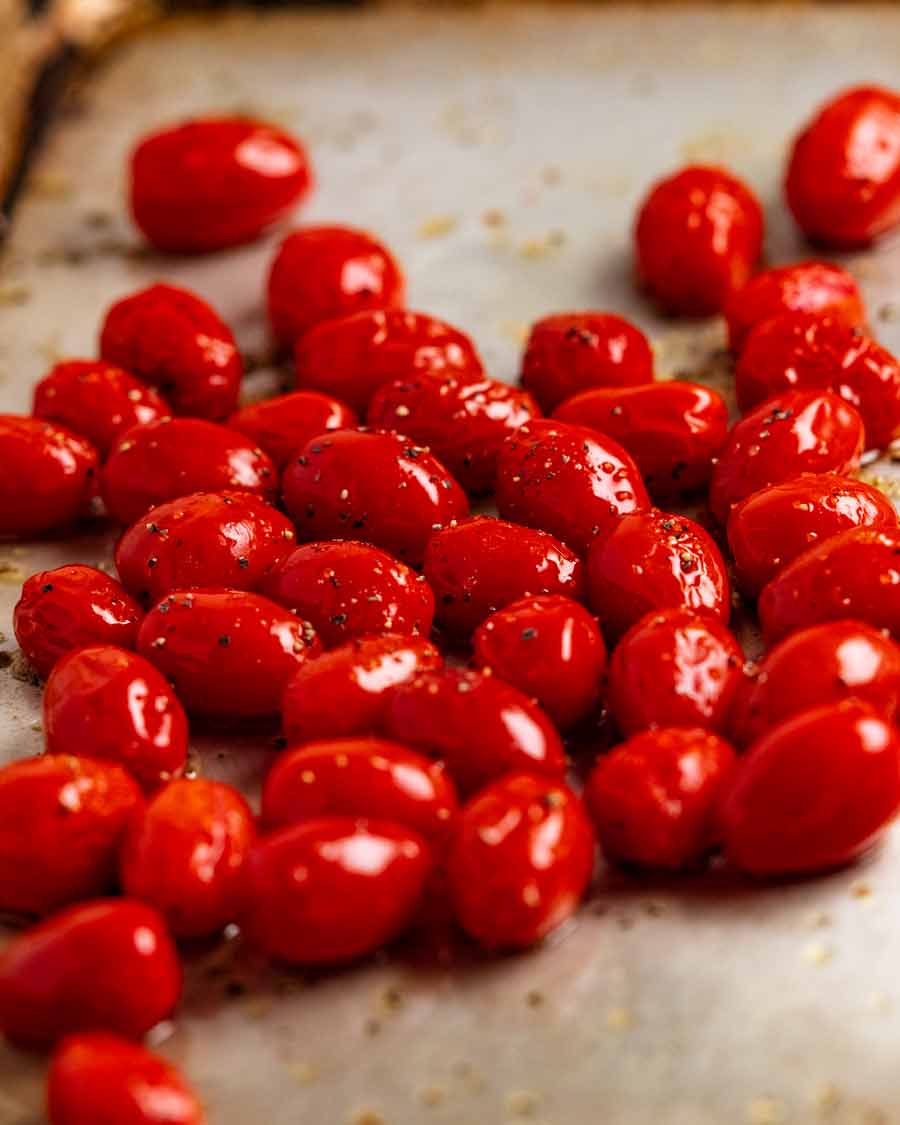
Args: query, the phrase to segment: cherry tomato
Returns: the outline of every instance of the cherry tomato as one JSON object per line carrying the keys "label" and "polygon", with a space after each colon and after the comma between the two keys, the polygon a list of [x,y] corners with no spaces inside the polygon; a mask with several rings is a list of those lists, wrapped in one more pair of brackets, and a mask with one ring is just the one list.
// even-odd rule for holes
{"label": "cherry tomato", "polygon": [[322,647],[311,626],[265,598],[240,590],[175,590],[146,614],[138,636],[138,651],[159,668],[175,688],[187,711],[219,718],[261,718],[278,714],[285,685],[304,662],[317,656]]}
{"label": "cherry tomato", "polygon": [[161,392],[177,413],[215,420],[223,419],[235,410],[243,368],[233,335],[215,311],[193,292],[165,284],[156,284],[120,300],[108,310],[101,332],[100,347],[102,359],[125,369]]}
{"label": "cherry tomato", "polygon": [[104,1029],[136,1039],[173,1012],[181,993],[182,975],[176,951],[159,914],[147,905],[123,899],[97,899],[67,908],[13,938],[0,952],[0,1027],[10,1041],[23,1047],[45,1047],[69,1033]]}
{"label": "cherry tomato", "polygon": [[282,395],[247,406],[230,416],[227,423],[228,428],[244,434],[270,457],[279,470],[283,470],[293,455],[298,453],[309,440],[329,430],[356,427],[358,419],[354,411],[337,399],[315,391],[298,391]]}
{"label": "cherry tomato", "polygon": [[516,522],[550,532],[581,554],[586,554],[595,536],[622,515],[649,508],[649,498],[637,467],[628,453],[612,439],[587,427],[546,419],[539,419],[527,423],[505,441],[498,458],[495,495],[500,515]]}
{"label": "cherry tomato", "polygon": [[725,791],[735,763],[735,751],[725,740],[703,728],[662,727],[639,732],[601,758],[586,783],[585,798],[605,854],[618,861],[657,868],[678,869],[693,864],[718,843],[716,817],[718,800]]}
{"label": "cherry tomato", "polygon": [[312,439],[285,470],[282,484],[285,505],[296,523],[300,540],[349,538],[369,542],[413,564],[420,562],[432,532],[468,515],[468,503],[462,490],[443,465],[425,449],[396,434],[347,429]]}
{"label": "cherry tomato", "polygon": [[431,867],[431,855],[426,841],[412,829],[385,821],[331,815],[284,828],[257,841],[248,861],[248,904],[243,926],[251,942],[270,956],[292,964],[334,964],[350,961],[371,953],[395,938],[410,922],[423,893]]}
{"label": "cherry tomato", "polygon": [[385,632],[429,635],[434,614],[434,595],[424,578],[405,564],[375,547],[352,540],[302,544],[284,557],[263,579],[258,591],[291,610],[312,624],[326,648],[332,648],[363,635]]}
{"label": "cherry tomato", "polygon": [[700,727],[722,732],[726,727],[735,696],[741,682],[744,657],[737,640],[720,621],[707,614],[698,614],[683,607],[648,613],[629,629],[614,650],[608,672],[607,705],[620,731],[628,737],[648,727]]}
{"label": "cherry tomato", "polygon": [[686,316],[709,316],[721,311],[730,296],[747,282],[759,257],[763,235],[763,212],[753,192],[745,184],[722,168],[691,165],[656,183],[640,207],[635,230],[638,278],[665,311]]}
{"label": "cherry tomato", "polygon": [[865,444],[863,422],[855,408],[830,391],[789,391],[764,402],[735,424],[713,470],[709,496],[710,507],[721,525],[725,526],[735,505],[761,489],[797,478],[805,473],[852,474],[858,469]]}
{"label": "cherry tomato", "polygon": [[734,507],[728,521],[728,541],[736,566],[737,581],[743,591],[753,597],[785,566],[810,547],[854,526],[897,527],[897,514],[891,502],[875,487],[856,479],[829,474],[806,474],[782,483],[771,485],[753,493]]}
{"label": "cherry tomato", "polygon": [[[311,226],[295,230],[282,241],[272,264],[268,282],[268,316],[274,335],[283,346],[291,347],[302,334],[320,322],[362,311],[402,305],[404,296],[404,279],[400,267],[388,249],[366,232],[342,226]],[[341,395],[352,407],[357,408],[353,400]]]}
{"label": "cherry tomato", "polygon": [[519,599],[491,615],[478,627],[473,638],[474,660],[477,666],[487,669],[538,702],[560,729],[568,729],[588,715],[598,702],[606,663],[606,648],[596,621],[584,607],[571,599],[560,595],[546,595]]}
{"label": "cherry tomato", "polygon": [[820,243],[842,248],[862,247],[900,222],[900,94],[878,86],[862,86],[844,91],[824,104],[794,142],[785,183],[787,202],[803,233]]}
{"label": "cherry tomato", "polygon": [[492,783],[471,799],[460,814],[448,861],[449,888],[454,911],[461,926],[480,944],[489,949],[524,948],[539,941],[574,914],[591,880],[594,857],[594,834],[580,800],[562,781],[515,772]]}
{"label": "cherry tomato", "polygon": [[722,803],[720,814],[726,854],[735,867],[755,875],[801,874],[829,869],[852,860],[874,843],[900,808],[900,737],[893,726],[867,704],[850,699],[800,712],[763,735],[740,761]]}
{"label": "cherry tomato", "polygon": [[188,742],[188,727],[183,708],[166,680],[154,666],[135,653],[110,645],[95,645],[71,651],[56,663],[47,681],[43,697],[43,729],[48,753],[81,755],[85,753],[124,765],[145,787],[153,788],[179,773],[185,764]]}
{"label": "cherry tomato", "polygon": [[135,647],[138,631],[143,614],[140,607],[117,581],[96,568],[81,564],[70,564],[59,568],[34,574],[24,582],[20,599],[14,609],[13,624],[17,642],[40,677],[46,678],[58,660],[68,652],[91,644],[109,644],[128,649]]}

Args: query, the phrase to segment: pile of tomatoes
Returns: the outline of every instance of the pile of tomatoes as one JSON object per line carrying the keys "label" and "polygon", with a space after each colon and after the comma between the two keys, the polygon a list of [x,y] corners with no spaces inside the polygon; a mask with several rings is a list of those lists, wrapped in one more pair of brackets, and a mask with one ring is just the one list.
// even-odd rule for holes
{"label": "pile of tomatoes", "polygon": [[[753,877],[814,873],[851,860],[876,840],[900,808],[900,527],[891,503],[856,476],[862,454],[900,437],[900,363],[868,334],[862,297],[848,272],[818,259],[758,272],[764,217],[752,191],[724,170],[691,166],[652,188],[635,224],[638,277],[668,312],[726,317],[741,416],[731,427],[723,398],[699,383],[655,380],[651,346],[637,327],[608,312],[556,313],[532,326],[517,388],[486,375],[472,340],[455,326],[405,308],[403,272],[388,249],[364,232],[338,226],[298,228],[280,243],[268,280],[271,333],[294,363],[296,390],[241,408],[242,360],[228,326],[197,294],[160,283],[110,307],[99,332],[99,359],[60,362],[35,388],[33,415],[0,417],[0,534],[26,539],[91,519],[117,522],[116,577],[78,562],[29,577],[15,611],[15,635],[44,686],[45,754],[0,769],[0,912],[41,918],[0,952],[0,1028],[18,1045],[56,1048],[48,1088],[53,1125],[100,1121],[198,1124],[203,1109],[177,1072],[135,1042],[177,1007],[182,977],[175,942],[212,938],[232,923],[262,953],[289,965],[333,965],[364,957],[410,930],[454,924],[489,951],[527,948],[569,919],[588,891],[599,849],[608,861],[674,871],[703,864],[714,851]],[[200,120],[144,139],[132,158],[132,214],[147,238],[165,252],[206,253],[253,238],[295,206],[313,182],[303,146],[279,130],[246,120]],[[833,247],[862,246],[900,221],[900,96],[868,87],[837,96],[796,140],[786,181],[789,205],[806,234]],[[232,786],[184,773],[191,721],[282,732],[287,744],[265,779],[259,816]],[[756,607],[768,651],[751,665],[728,626],[735,607]],[[470,504],[492,496],[499,517],[471,514]],[[583,785],[574,786],[571,748],[577,745]]]}

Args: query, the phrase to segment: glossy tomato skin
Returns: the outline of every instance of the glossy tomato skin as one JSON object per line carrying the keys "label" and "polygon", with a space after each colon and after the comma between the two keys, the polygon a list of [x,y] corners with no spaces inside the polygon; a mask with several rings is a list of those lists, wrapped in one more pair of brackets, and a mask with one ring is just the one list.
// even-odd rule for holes
{"label": "glossy tomato skin", "polygon": [[359,636],[384,633],[429,634],[434,614],[434,595],[424,578],[398,559],[371,545],[348,540],[302,544],[286,555],[265,577],[259,587],[259,593],[297,613],[312,624],[326,648],[334,648]]}
{"label": "glossy tomato skin", "polygon": [[700,860],[707,851],[717,844],[717,805],[732,776],[736,758],[734,750],[724,739],[704,728],[662,727],[640,731],[599,760],[586,783],[585,798],[605,854],[617,861],[651,867],[677,870]]}
{"label": "glossy tomato skin", "polygon": [[447,866],[451,901],[458,923],[481,945],[491,950],[523,948],[535,944],[567,920],[576,910],[590,883],[594,860],[594,834],[580,799],[560,780],[516,772],[494,781],[471,799],[462,809],[451,846]]}
{"label": "glossy tomato skin", "polygon": [[796,478],[805,473],[849,475],[858,469],[865,442],[863,423],[856,409],[829,391],[790,391],[762,403],[733,426],[713,471],[709,496],[710,507],[721,525],[725,527],[735,505],[758,490]]}
{"label": "glossy tomato skin", "polygon": [[108,892],[114,884],[118,852],[131,814],[142,806],[141,791],[120,765],[67,755],[49,754],[13,762],[0,769],[0,912],[20,914],[45,914],[71,902]]}
{"label": "glossy tomato skin", "polygon": [[628,737],[650,727],[699,727],[718,732],[726,730],[735,695],[741,684],[744,655],[737,641],[722,622],[712,616],[682,608],[673,608],[649,613],[628,630],[614,649],[608,672],[607,705],[620,731]]}
{"label": "glossy tomato skin", "polygon": [[582,605],[560,594],[521,598],[488,617],[476,630],[473,639],[474,664],[514,686],[526,696],[535,699],[560,730],[568,729],[587,716],[598,703],[606,664],[606,647],[596,621]]}
{"label": "glossy tomato skin", "polygon": [[468,503],[465,494],[443,465],[426,450],[399,435],[374,431],[346,430],[313,438],[285,470],[282,483],[284,502],[294,520],[300,541],[349,538],[369,542],[412,564],[420,562],[432,532],[468,515]]}
{"label": "glossy tomato skin", "polygon": [[24,582],[20,599],[13,612],[13,625],[17,641],[39,676],[46,679],[58,659],[72,650],[95,644],[109,644],[128,649],[134,648],[143,612],[138,604],[117,581],[96,568],[81,564],[71,564],[34,574]]}
{"label": "glossy tomato skin", "polygon": [[498,457],[495,496],[500,515],[509,520],[550,532],[582,555],[586,554],[595,536],[622,515],[647,509],[650,501],[638,468],[628,453],[612,439],[587,427],[548,419],[538,419],[525,424],[505,441]]}
{"label": "glossy tomato skin", "polygon": [[393,939],[408,925],[422,896],[432,864],[430,850],[424,838],[411,829],[386,821],[329,815],[278,830],[257,841],[248,861],[247,907],[242,927],[251,941],[271,957],[293,964],[336,964],[351,961],[374,952]]}
{"label": "glossy tomato skin", "polygon": [[734,866],[753,875],[770,876],[813,873],[850,862],[875,842],[900,807],[900,739],[894,727],[867,704],[850,699],[800,712],[763,735],[742,758],[721,804],[720,815],[726,854]]}
{"label": "glossy tomato skin", "polygon": [[785,182],[787,202],[797,222],[806,235],[817,242],[840,248],[864,247],[900,222],[900,95],[884,87],[864,86],[847,90],[826,102],[795,140]]}
{"label": "glossy tomato skin", "polygon": [[243,367],[232,332],[214,310],[193,292],[165,284],[157,284],[119,300],[108,311],[101,330],[100,351],[103,359],[128,371],[161,393],[177,414],[220,421],[235,410]]}
{"label": "glossy tomato skin", "polygon": [[747,282],[759,257],[763,235],[763,212],[753,192],[742,182],[722,168],[691,165],[655,184],[639,210],[635,231],[638,276],[643,285],[665,311],[686,316],[709,316],[721,311],[729,297]]}
{"label": "glossy tomato skin", "polygon": [[728,520],[728,542],[734,559],[738,584],[745,593],[754,596],[784,567],[809,548],[848,528],[859,526],[896,528],[898,515],[888,498],[873,486],[853,478],[827,474],[806,474],[795,479],[772,485],[753,493],[734,507]]}
{"label": "glossy tomato skin", "polygon": [[136,1039],[173,1012],[181,993],[182,975],[177,953],[160,915],[147,905],[124,899],[96,899],[69,907],[14,937],[0,953],[0,1028],[11,1042],[32,1049],[49,1046],[64,1035],[82,1031],[105,1030]]}
{"label": "glossy tomato skin", "polygon": [[243,590],[174,590],[147,613],[138,636],[138,650],[170,680],[187,711],[216,718],[239,719],[263,718],[277,715],[285,685],[305,661],[316,658],[322,647],[311,626],[267,599]]}
{"label": "glossy tomato skin", "polygon": [[355,427],[358,422],[357,413],[338,399],[316,391],[296,391],[249,405],[232,414],[227,423],[228,428],[243,434],[270,457],[279,470],[283,470],[291,458],[312,438],[327,431]]}
{"label": "glossy tomato skin", "polygon": [[48,753],[77,755],[86,754],[124,766],[145,788],[152,789],[176,775],[184,768],[188,743],[188,728],[184,710],[170,685],[155,667],[138,654],[112,645],[94,645],[71,651],[56,663],[47,681],[43,697],[43,729]]}

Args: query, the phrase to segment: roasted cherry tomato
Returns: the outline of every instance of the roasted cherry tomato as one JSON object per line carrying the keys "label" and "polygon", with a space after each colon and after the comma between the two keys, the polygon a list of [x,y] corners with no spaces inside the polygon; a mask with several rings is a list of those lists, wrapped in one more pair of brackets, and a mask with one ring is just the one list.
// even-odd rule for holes
{"label": "roasted cherry tomato", "polygon": [[346,962],[376,951],[394,938],[408,925],[422,896],[432,863],[428,844],[416,831],[387,821],[341,816],[328,816],[284,828],[259,840],[248,858],[247,908],[242,927],[251,941],[270,956],[292,964],[334,964]]}
{"label": "roasted cherry tomato", "polygon": [[521,524],[550,532],[581,554],[586,554],[595,536],[614,523],[619,516],[649,508],[649,499],[639,471],[629,454],[612,439],[587,427],[545,419],[538,419],[527,423],[505,441],[498,458],[496,484],[496,503],[501,516]]}
{"label": "roasted cherry tomato", "polygon": [[347,429],[312,439],[285,469],[283,480],[284,503],[296,522],[299,540],[332,539],[353,539],[369,542],[413,564],[420,562],[432,532],[468,515],[468,503],[463,491],[444,466],[425,449],[396,434]]}
{"label": "roasted cherry tomato", "polygon": [[882,87],[864,86],[844,91],[824,104],[795,140],[784,185],[788,204],[804,233],[815,241],[842,248],[866,246],[872,239],[900,223],[900,94]]}
{"label": "roasted cherry tomato", "polygon": [[95,645],[71,651],[56,663],[47,681],[43,697],[43,730],[49,754],[89,755],[124,765],[147,789],[155,787],[181,772],[186,759],[188,740],[187,722],[182,706],[164,677],[153,665],[139,655],[111,645]]}
{"label": "roasted cherry tomato", "polygon": [[212,308],[192,292],[166,284],[156,284],[120,300],[109,309],[101,330],[100,347],[102,358],[125,369],[159,391],[179,414],[218,420],[235,411],[243,367],[232,332]]}
{"label": "roasted cherry tomato", "polygon": [[701,727],[716,731],[726,729],[735,694],[741,682],[744,657],[738,642],[721,621],[707,614],[699,614],[683,608],[674,608],[648,614],[631,627],[614,650],[608,672],[607,705],[620,731],[628,737],[648,727]]}
{"label": "roasted cherry tomato", "polygon": [[298,391],[282,395],[247,406],[233,414],[227,421],[228,428],[244,434],[268,455],[280,471],[285,467],[293,455],[298,453],[309,440],[329,430],[349,428],[357,425],[358,419],[354,411],[337,399],[315,391]]}
{"label": "roasted cherry tomato", "polygon": [[456,918],[469,935],[488,949],[521,948],[534,944],[554,930],[575,912],[591,880],[594,858],[594,834],[580,800],[562,781],[516,772],[494,782],[471,799],[460,814],[448,861],[449,889]]}
{"label": "roasted cherry tomato", "polygon": [[728,541],[736,566],[737,581],[743,591],[753,597],[785,566],[807,549],[846,529],[857,526],[897,527],[897,513],[888,498],[873,486],[857,479],[829,474],[806,474],[782,483],[771,485],[753,493],[734,507],[728,521]]}
{"label": "roasted cherry tomato", "polygon": [[58,660],[69,651],[93,644],[110,644],[130,649],[135,647],[138,629],[143,615],[141,608],[117,581],[98,569],[83,564],[70,564],[59,568],[34,574],[23,584],[21,597],[14,610],[13,623],[17,641],[40,677],[46,678]]}
{"label": "roasted cherry tomato", "polygon": [[724,561],[713,539],[700,525],[689,519],[654,510],[624,516],[607,531],[597,537],[588,557],[587,566],[588,599],[608,639],[616,639],[650,611],[678,608],[705,612],[726,623],[730,614],[730,589]]}
{"label": "roasted cherry tomato", "polygon": [[24,1047],[45,1047],[69,1033],[93,1030],[108,1030],[136,1039],[173,1012],[181,993],[182,975],[177,953],[160,915],[147,905],[124,899],[96,899],[65,909],[13,938],[0,953],[0,1027],[10,1041]]}
{"label": "roasted cherry tomato", "polygon": [[717,843],[717,806],[734,769],[735,751],[726,741],[704,728],[662,727],[639,732],[599,759],[585,786],[585,801],[593,818],[604,854],[616,860],[655,868],[680,869],[697,861]]}
{"label": "roasted cherry tomato", "polygon": [[284,557],[261,582],[259,592],[293,611],[312,624],[326,648],[333,648],[359,636],[384,632],[429,635],[434,614],[434,596],[425,579],[402,562],[371,545],[349,541],[301,544]]}
{"label": "roasted cherry tomato", "polygon": [[851,699],[798,713],[763,735],[740,761],[721,806],[720,817],[726,853],[735,866],[754,875],[785,875],[825,870],[849,862],[874,843],[900,808],[900,739],[894,726],[867,704]]}
{"label": "roasted cherry tomato", "polygon": [[322,650],[313,627],[264,597],[238,590],[181,590],[172,592],[146,615],[138,636],[138,651],[159,668],[172,683],[187,711],[222,718],[262,718],[278,714],[285,685],[299,668]]}
{"label": "roasted cherry tomato", "polygon": [[718,167],[689,166],[655,184],[639,210],[635,232],[638,278],[665,311],[686,316],[708,316],[720,312],[731,295],[747,282],[759,257],[763,238],[763,212],[752,190],[728,172]]}
{"label": "roasted cherry tomato", "polygon": [[863,422],[856,409],[833,393],[826,391],[790,391],[764,402],[735,424],[713,470],[709,496],[710,507],[721,525],[725,526],[735,505],[758,490],[796,478],[805,473],[852,474],[858,469],[865,442]]}

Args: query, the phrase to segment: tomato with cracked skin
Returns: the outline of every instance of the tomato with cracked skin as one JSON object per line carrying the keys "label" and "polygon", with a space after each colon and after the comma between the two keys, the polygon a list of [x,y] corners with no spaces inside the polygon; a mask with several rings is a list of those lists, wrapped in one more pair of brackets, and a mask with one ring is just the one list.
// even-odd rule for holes
{"label": "tomato with cracked skin", "polygon": [[251,440],[269,456],[279,470],[283,470],[291,459],[312,438],[327,431],[355,427],[359,421],[355,411],[338,399],[316,391],[295,391],[258,402],[244,407],[230,416],[226,423],[228,428],[243,434]]}

